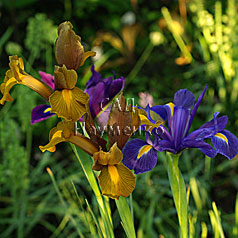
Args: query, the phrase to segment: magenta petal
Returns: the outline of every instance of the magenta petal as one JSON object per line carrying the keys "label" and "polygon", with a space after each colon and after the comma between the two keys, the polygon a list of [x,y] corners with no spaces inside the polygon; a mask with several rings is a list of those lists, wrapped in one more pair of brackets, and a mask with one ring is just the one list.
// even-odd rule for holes
{"label": "magenta petal", "polygon": [[44,120],[54,115],[55,115],[55,113],[51,113],[48,109],[51,107],[48,105],[40,105],[36,106],[32,111],[31,116],[31,124],[34,124]]}
{"label": "magenta petal", "polygon": [[40,77],[41,75],[41,80],[50,87],[54,90],[55,89],[54,76],[53,76],[50,74],[46,73],[42,71],[39,71]]}

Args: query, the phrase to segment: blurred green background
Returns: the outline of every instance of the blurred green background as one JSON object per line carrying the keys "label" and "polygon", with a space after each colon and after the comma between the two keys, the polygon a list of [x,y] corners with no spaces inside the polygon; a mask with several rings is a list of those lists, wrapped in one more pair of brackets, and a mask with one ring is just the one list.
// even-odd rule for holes
{"label": "blurred green background", "polygon": [[[66,19],[71,21],[77,34],[81,36],[85,50],[93,50],[97,52],[95,59],[87,60],[84,66],[78,70],[79,85],[83,90],[90,75],[90,68],[93,62],[104,77],[114,75],[126,77],[125,96],[129,98],[135,98],[136,104],[140,103],[139,92],[148,92],[153,96],[155,104],[164,104],[173,100],[174,93],[181,88],[186,88],[194,93],[197,98],[206,85],[209,87],[191,128],[196,129],[208,120],[212,119],[214,112],[218,111],[229,116],[227,128],[237,136],[238,130],[238,0],[219,1],[187,0],[172,1],[120,0],[53,0],[49,1],[31,0],[0,0],[0,77],[2,82],[8,66],[8,55],[17,55],[23,58],[27,72],[40,79],[38,70],[53,74],[55,62],[54,54],[54,43],[57,36],[57,26]],[[38,146],[48,143],[48,133],[58,120],[54,117],[34,125],[30,125],[31,111],[37,104],[44,104],[43,100],[28,88],[16,86],[12,90],[14,101],[0,107],[0,237],[99,237],[92,214],[86,202],[86,198],[96,218],[99,215],[98,208],[90,187],[68,144],[59,144],[55,153],[41,153]],[[180,164],[186,184],[191,190],[189,203],[190,207],[190,237],[222,237],[214,221],[212,203],[214,200],[220,212],[222,226],[226,237],[238,237],[238,201],[236,197],[238,186],[238,161],[236,157],[231,161],[220,155],[213,159],[205,158],[201,151],[195,150],[184,151]],[[158,165],[150,172],[137,176],[137,184],[133,196],[135,226],[138,238],[178,237],[178,223],[166,170],[165,154],[158,152]],[[116,237],[126,237],[121,226],[118,213],[113,200],[110,201]],[[46,171],[46,167],[51,167],[65,203],[61,203],[49,176]],[[79,196],[75,195],[75,187]]]}

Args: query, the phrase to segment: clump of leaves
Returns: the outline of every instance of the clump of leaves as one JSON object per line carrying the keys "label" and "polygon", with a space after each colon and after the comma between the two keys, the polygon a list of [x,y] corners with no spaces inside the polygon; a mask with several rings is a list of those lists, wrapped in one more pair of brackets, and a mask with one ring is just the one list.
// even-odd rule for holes
{"label": "clump of leaves", "polygon": [[42,50],[44,50],[51,45],[53,45],[57,37],[57,26],[53,24],[53,21],[48,18],[47,18],[46,14],[40,13],[39,13],[34,16],[28,20],[27,32],[25,44],[26,48],[30,51],[30,55],[35,59],[40,58],[40,54]]}

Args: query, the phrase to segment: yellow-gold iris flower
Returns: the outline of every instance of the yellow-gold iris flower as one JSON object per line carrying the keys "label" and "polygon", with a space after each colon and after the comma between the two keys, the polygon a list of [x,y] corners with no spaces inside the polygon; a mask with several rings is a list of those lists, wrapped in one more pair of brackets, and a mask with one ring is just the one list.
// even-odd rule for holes
{"label": "yellow-gold iris flower", "polygon": [[109,152],[99,151],[93,154],[94,162],[95,162],[92,168],[97,171],[101,171],[99,177],[99,184],[101,188],[102,194],[108,196],[112,198],[117,199],[121,196],[126,197],[130,195],[134,189],[136,182],[136,178],[134,174],[122,163],[123,155],[121,150],[117,147],[117,143],[113,143],[115,144],[110,148]]}
{"label": "yellow-gold iris flower", "polygon": [[64,64],[63,67],[55,66],[55,73],[54,71],[55,79],[55,90],[49,98],[49,100],[51,107],[51,112],[56,113],[58,117],[61,117],[68,121],[73,121],[75,122],[81,118],[86,112],[86,106],[88,103],[89,98],[88,94],[84,92],[79,88],[75,86],[77,79],[77,74],[75,70],[68,70]]}
{"label": "yellow-gold iris flower", "polygon": [[0,86],[0,90],[3,95],[3,96],[0,101],[0,105],[1,103],[2,105],[7,101],[9,102],[13,100],[13,99],[9,93],[12,87],[17,84],[22,84],[27,86],[35,91],[40,95],[47,100],[48,100],[52,92],[52,89],[45,84],[39,80],[26,73],[24,70],[24,66],[22,58],[18,58],[17,56],[10,56],[9,58],[10,62],[9,65],[10,69],[6,72],[5,77],[3,82]]}

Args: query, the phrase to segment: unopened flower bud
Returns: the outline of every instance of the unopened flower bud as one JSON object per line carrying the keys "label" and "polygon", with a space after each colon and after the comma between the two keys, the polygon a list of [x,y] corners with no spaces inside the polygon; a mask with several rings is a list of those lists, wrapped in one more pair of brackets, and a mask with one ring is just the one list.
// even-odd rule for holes
{"label": "unopened flower bud", "polygon": [[72,69],[77,70],[84,62],[87,58],[91,56],[95,56],[95,52],[90,51],[88,52],[84,52],[84,49],[81,43],[81,38],[77,35],[75,33],[72,29],[73,28],[72,24],[68,21],[61,23],[58,28],[58,37],[55,44],[55,55],[57,63],[61,66],[64,65],[68,68],[66,69]]}

